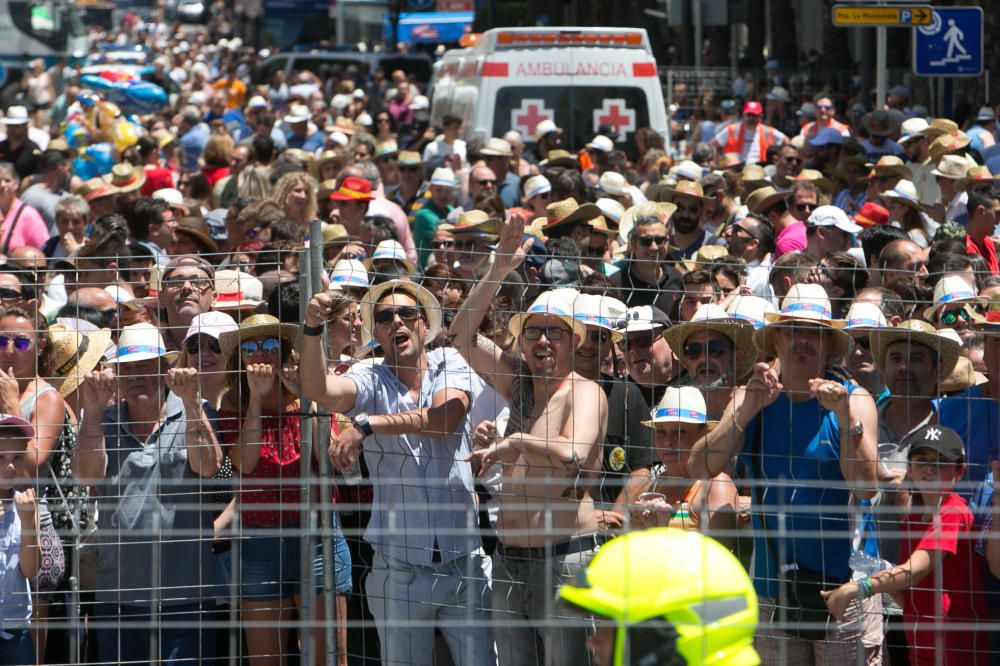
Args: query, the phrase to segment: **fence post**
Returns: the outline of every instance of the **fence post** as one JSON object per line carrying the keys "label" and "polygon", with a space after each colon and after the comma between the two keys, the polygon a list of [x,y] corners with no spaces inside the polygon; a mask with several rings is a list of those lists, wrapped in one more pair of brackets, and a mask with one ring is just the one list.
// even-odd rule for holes
{"label": "fence post", "polygon": [[[300,567],[301,575],[300,592],[301,604],[299,609],[300,617],[300,637],[302,664],[312,664],[315,650],[314,633],[308,626],[313,617],[313,611],[315,590],[314,581],[312,540],[314,535],[312,509],[312,467],[310,463],[313,453],[313,419],[307,415],[307,400],[300,390],[300,515]],[[311,256],[307,248],[299,250],[299,285],[300,289],[299,320],[304,322],[310,284]]]}

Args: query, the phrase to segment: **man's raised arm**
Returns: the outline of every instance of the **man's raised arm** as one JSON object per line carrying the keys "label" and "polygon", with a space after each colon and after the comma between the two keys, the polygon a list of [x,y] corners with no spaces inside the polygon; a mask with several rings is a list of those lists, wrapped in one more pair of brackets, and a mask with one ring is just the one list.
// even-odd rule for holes
{"label": "man's raised arm", "polygon": [[327,373],[327,365],[320,335],[325,333],[324,324],[330,317],[332,306],[330,297],[324,291],[313,295],[309,302],[306,312],[300,368],[300,379],[304,393],[310,399],[334,413],[347,413],[354,407],[356,395],[356,386],[352,380]]}

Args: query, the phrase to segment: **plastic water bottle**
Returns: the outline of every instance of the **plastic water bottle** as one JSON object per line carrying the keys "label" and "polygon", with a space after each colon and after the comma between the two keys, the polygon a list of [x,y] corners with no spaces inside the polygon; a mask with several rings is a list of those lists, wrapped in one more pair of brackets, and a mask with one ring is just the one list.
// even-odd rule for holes
{"label": "plastic water bottle", "polygon": [[352,456],[350,464],[348,468],[341,471],[341,475],[345,483],[350,486],[355,486],[360,485],[363,481],[363,476],[361,471],[360,458],[361,453],[359,450],[356,456]]}
{"label": "plastic water bottle", "polygon": [[865,552],[860,550],[855,550],[851,555],[849,561],[849,566],[856,572],[861,573],[869,577],[880,571],[892,568],[890,563],[882,559],[876,558]]}

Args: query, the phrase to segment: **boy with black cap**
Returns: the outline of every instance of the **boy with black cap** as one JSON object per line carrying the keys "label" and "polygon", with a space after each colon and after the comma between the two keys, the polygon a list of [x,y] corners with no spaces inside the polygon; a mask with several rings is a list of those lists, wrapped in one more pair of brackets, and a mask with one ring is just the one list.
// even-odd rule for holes
{"label": "boy with black cap", "polygon": [[970,628],[987,617],[984,592],[982,588],[983,572],[981,556],[974,551],[973,516],[965,500],[954,489],[966,472],[964,443],[954,430],[937,424],[922,426],[908,436],[908,474],[914,497],[909,515],[903,516],[900,526],[902,564],[822,594],[832,615],[842,619],[849,605],[878,593],[889,593],[902,606],[907,627],[911,664],[988,664],[988,633]]}

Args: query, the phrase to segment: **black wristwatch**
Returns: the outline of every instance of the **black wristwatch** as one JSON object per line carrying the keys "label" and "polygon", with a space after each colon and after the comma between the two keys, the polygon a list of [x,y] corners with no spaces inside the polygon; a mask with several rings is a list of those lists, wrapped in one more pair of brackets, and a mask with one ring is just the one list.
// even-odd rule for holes
{"label": "black wristwatch", "polygon": [[363,433],[366,438],[371,436],[374,434],[371,426],[369,422],[369,418],[367,413],[360,413],[354,417],[353,422],[356,427]]}
{"label": "black wristwatch", "polygon": [[316,336],[320,335],[324,332],[325,324],[321,324],[316,326],[311,326],[303,323],[302,328],[303,334],[309,336]]}

